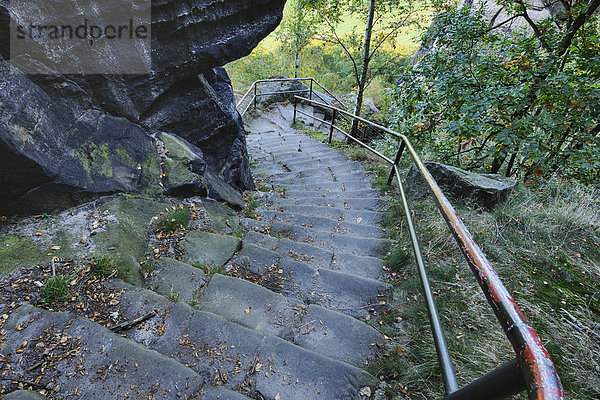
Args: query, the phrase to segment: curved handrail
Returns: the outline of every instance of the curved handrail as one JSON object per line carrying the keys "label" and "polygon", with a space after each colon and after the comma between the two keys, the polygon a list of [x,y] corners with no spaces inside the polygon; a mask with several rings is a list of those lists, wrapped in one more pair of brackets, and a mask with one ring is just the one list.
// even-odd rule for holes
{"label": "curved handrail", "polygon": [[[526,386],[529,399],[550,400],[565,398],[561,382],[554,365],[538,334],[530,325],[513,298],[468,230],[416,152],[406,136],[374,123],[333,106],[296,96],[298,100],[304,101],[319,107],[328,108],[335,112],[340,113],[369,125],[374,128],[392,135],[402,141],[392,172],[396,176],[405,207],[405,214],[411,226],[412,221],[406,205],[406,201],[398,168],[398,163],[405,147],[408,150],[417,168],[427,184],[445,220],[495,314],[512,346],[516,356],[516,365]],[[452,390],[452,376],[448,380],[445,376],[445,383],[448,394],[447,399],[456,399],[465,398],[473,388],[469,385],[459,390]],[[346,136],[377,153],[374,149],[354,138],[346,132],[341,131]],[[415,253],[420,252],[417,241],[413,238],[413,246]],[[377,154],[389,163],[392,160],[380,154]],[[334,120],[330,125],[334,129]]]}
{"label": "curved handrail", "polygon": [[342,107],[346,107],[346,104],[333,94],[320,83],[315,79],[311,77],[304,78],[281,78],[263,79],[257,80],[252,83],[249,88],[240,99],[237,104],[236,107],[238,110],[244,102],[252,92],[254,89],[254,96],[249,105],[240,113],[242,116],[246,113],[250,106],[256,99],[256,97],[262,95],[257,92],[257,88],[259,84],[264,83],[276,82],[303,81],[310,81],[311,83],[309,91],[310,91],[310,96],[311,98],[313,93],[318,96],[321,100],[325,101],[317,92],[313,91],[312,83],[314,83],[327,93],[333,99],[339,103]]}

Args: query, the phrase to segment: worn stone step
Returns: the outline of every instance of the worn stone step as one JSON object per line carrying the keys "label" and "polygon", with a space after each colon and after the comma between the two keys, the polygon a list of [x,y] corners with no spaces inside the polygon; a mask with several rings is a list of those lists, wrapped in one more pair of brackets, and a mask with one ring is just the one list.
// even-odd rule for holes
{"label": "worn stone step", "polygon": [[283,281],[284,287],[282,293],[289,297],[297,297],[307,304],[315,304],[360,319],[369,318],[371,311],[380,311],[385,304],[392,287],[379,281],[326,269],[318,269],[316,272],[305,263],[282,259],[279,264],[279,269],[283,271],[283,275],[290,278]]}
{"label": "worn stone step", "polygon": [[321,198],[344,199],[367,198],[371,198],[375,201],[381,197],[377,190],[370,189],[358,190],[347,190],[343,192],[321,191],[304,190],[294,189],[287,189],[284,194],[284,198],[298,198],[302,197]]}
{"label": "worn stone step", "polygon": [[[51,388],[54,396],[62,398],[103,399],[146,398],[177,399],[189,399],[202,388],[204,381],[199,374],[175,360],[120,336],[86,318],[67,313],[55,313],[43,310],[30,305],[24,305],[12,312],[4,327],[7,332],[1,345],[1,353],[6,357],[11,370],[9,374],[26,381],[36,381],[43,387]],[[38,367],[34,365],[46,361]]]}
{"label": "worn stone step", "polygon": [[307,183],[305,184],[299,184],[279,183],[279,186],[291,191],[298,191],[303,190],[310,191],[333,192],[357,191],[360,190],[369,190],[373,188],[369,180],[359,180],[357,181],[333,182]]}
{"label": "worn stone step", "polygon": [[156,266],[147,280],[147,284],[150,289],[169,298],[175,299],[186,302],[192,302],[197,300],[201,291],[209,281],[209,277],[200,269],[185,263],[169,258],[163,257],[155,261]]}
{"label": "worn stone step", "polygon": [[[328,233],[336,233],[342,235],[349,235],[357,237],[380,237],[384,234],[382,228],[376,225],[371,225],[361,220],[358,224],[359,219],[341,220],[333,219],[324,217],[305,215],[291,212],[270,210],[264,206],[255,209],[254,213],[259,216],[262,222],[272,223],[279,222],[283,224],[290,225],[290,230],[295,230],[295,228],[307,228]],[[287,229],[283,225],[282,230]]]}
{"label": "worn stone step", "polygon": [[[392,242],[383,239],[373,238],[368,235],[362,236],[358,236],[352,235],[345,231],[340,230],[339,234],[300,226],[295,223],[285,223],[277,221],[259,221],[251,219],[242,219],[242,225],[246,231],[253,231],[272,235],[281,239],[285,238],[300,244],[309,244],[315,247],[335,252],[350,252],[350,254],[365,255],[372,257],[380,256]],[[359,243],[368,245],[360,250]],[[373,227],[364,226],[363,228],[373,229]],[[364,252],[368,249],[368,253]]]}
{"label": "worn stone step", "polygon": [[361,367],[364,363],[378,352],[376,344],[385,342],[384,337],[374,329],[353,318],[316,305],[306,305],[299,300],[287,298],[248,281],[221,275],[214,275],[198,304],[199,308],[214,313],[248,328],[279,337],[285,340],[322,355]]}
{"label": "worn stone step", "polygon": [[182,260],[189,264],[200,264],[212,267],[221,267],[230,260],[235,252],[238,251],[241,245],[241,240],[236,237],[211,233],[197,230],[187,234],[181,242],[181,246],[185,253]]}
{"label": "worn stone step", "polygon": [[250,400],[250,398],[232,390],[225,388],[221,386],[205,386],[200,392],[193,400]]}
{"label": "worn stone step", "polygon": [[267,145],[263,147],[260,147],[256,150],[263,152],[265,157],[270,156],[274,161],[292,162],[305,161],[316,159],[344,156],[338,151],[325,146],[324,147],[318,146],[313,146],[299,142],[292,147],[286,146],[284,150],[280,147],[279,148]]}
{"label": "worn stone step", "polygon": [[[249,231],[250,230],[261,233],[270,234],[279,238],[287,238],[299,243],[308,243],[320,248],[332,250],[336,251],[341,250],[347,251],[349,247],[357,247],[356,243],[360,243],[361,241],[374,239],[376,241],[369,244],[371,248],[380,244],[384,246],[390,243],[377,238],[372,238],[368,232],[380,228],[369,226],[364,226],[360,227],[368,234],[361,236],[352,235],[349,230],[344,230],[339,227],[337,232],[320,229],[315,229],[302,226],[295,222],[290,223],[286,222],[264,220],[246,219],[242,219],[241,223],[244,230]],[[347,238],[344,248],[335,249],[333,246],[337,237],[342,238]],[[377,249],[373,249],[372,252],[378,256]],[[345,223],[340,221],[340,226]],[[379,232],[376,236],[380,236]],[[380,249],[385,251],[385,248]]]}
{"label": "worn stone step", "polygon": [[289,258],[281,258],[277,265],[266,265],[255,260],[244,260],[235,258],[227,267],[228,273],[257,283],[285,296],[302,300],[306,304],[315,304],[361,319],[368,318],[371,308],[376,308],[380,301],[385,301],[392,287],[379,281],[323,268],[316,269],[305,262],[294,261]]}
{"label": "worn stone step", "polygon": [[365,173],[365,172],[361,165],[356,163],[343,163],[345,164],[340,164],[330,167],[309,168],[293,172],[285,172],[272,175],[273,179],[284,179],[293,177],[300,178],[309,177],[328,176],[335,175],[333,176],[356,173]]}
{"label": "worn stone step", "polygon": [[274,185],[288,185],[292,184],[301,185],[321,183],[339,182],[341,183],[349,181],[362,181],[370,183],[370,178],[363,172],[355,172],[340,174],[333,174],[327,169],[327,174],[305,177],[299,177],[298,174],[292,174],[287,178],[273,178],[268,180]]}
{"label": "worn stone step", "polygon": [[359,198],[343,199],[315,198],[305,197],[293,198],[283,198],[278,194],[255,198],[255,200],[261,204],[266,204],[271,208],[275,208],[282,205],[283,207],[293,205],[311,206],[328,207],[349,210],[363,210],[368,211],[383,212],[385,208],[385,200],[368,198],[363,199]]}
{"label": "worn stone step", "polygon": [[283,212],[294,214],[304,215],[314,217],[328,218],[337,221],[343,221],[358,224],[377,226],[380,222],[384,215],[382,212],[357,210],[348,210],[341,208],[317,206],[305,205],[275,205],[270,208],[272,211]]}
{"label": "worn stone step", "polygon": [[[255,165],[251,166],[251,172],[254,177],[268,177],[276,173],[285,173],[290,171],[284,167],[280,164],[274,164],[260,163],[259,165]],[[253,162],[256,163],[256,160],[253,159]]]}
{"label": "worn stone step", "polygon": [[291,150],[296,150],[299,145],[301,148],[305,145],[307,149],[322,149],[334,151],[339,151],[327,145],[327,144],[305,135],[296,136],[288,134],[283,136],[273,136],[260,138],[263,135],[257,135],[259,136],[248,143],[251,148],[261,148],[273,151],[274,152],[287,152]]}
{"label": "worn stone step", "polygon": [[302,170],[308,168],[313,168],[318,165],[325,166],[332,166],[353,163],[344,156],[340,154],[332,155],[333,156],[315,158],[306,160],[281,160],[281,163],[286,165],[291,171],[295,171]]}
{"label": "worn stone step", "polygon": [[254,268],[261,268],[261,273],[277,263],[278,257],[285,260],[302,262],[314,269],[329,269],[371,279],[380,279],[383,275],[384,262],[379,258],[343,253],[337,253],[317,247],[311,244],[295,242],[288,239],[278,239],[255,232],[247,232],[243,238],[244,246],[233,261],[243,264],[254,264]]}
{"label": "worn stone step", "polygon": [[291,150],[295,150],[299,147],[304,150],[320,150],[337,151],[326,144],[306,136],[294,137],[288,136],[290,137],[276,137],[259,139],[252,142],[251,146],[258,149],[262,148],[269,151],[281,153],[287,152]]}
{"label": "worn stone step", "polygon": [[151,291],[138,288],[116,281],[113,285],[126,291],[121,294],[119,313],[130,320],[152,311],[157,312],[157,316],[146,321],[142,326],[127,332],[127,337],[159,352],[168,355],[198,372],[210,384],[223,386],[251,396],[259,393],[266,399],[274,400],[276,396],[287,399],[326,398],[359,398],[358,393],[362,387],[375,384],[376,380],[365,371],[343,362],[332,359],[302,348],[277,337],[250,329],[210,312],[197,310],[183,303],[172,303],[163,297]]}
{"label": "worn stone step", "polygon": [[256,159],[270,160],[276,162],[292,162],[307,161],[320,158],[340,156],[339,152],[330,148],[318,146],[314,147],[300,142],[296,144],[290,144],[290,147],[286,147],[285,151],[272,146],[266,145],[264,147],[258,146],[253,150]]}

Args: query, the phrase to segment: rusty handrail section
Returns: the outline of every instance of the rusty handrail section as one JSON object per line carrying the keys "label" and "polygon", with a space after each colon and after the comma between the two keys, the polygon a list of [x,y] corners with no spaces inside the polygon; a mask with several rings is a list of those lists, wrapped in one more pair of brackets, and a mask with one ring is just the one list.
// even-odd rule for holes
{"label": "rusty handrail section", "polygon": [[[392,166],[388,185],[396,178],[418,270],[422,284],[434,340],[446,393],[445,400],[456,400],[502,398],[526,390],[530,400],[556,400],[565,399],[564,391],[555,367],[539,336],[531,326],[460,218],[423,163],[407,137],[390,129],[367,120],[335,106],[312,100],[314,78],[283,79],[263,80],[255,82],[238,103],[238,109],[254,89],[254,97],[241,114],[244,115],[258,97],[257,84],[263,82],[301,80],[310,80],[309,99],[296,95],[294,103],[294,122],[298,113],[330,125],[329,134],[329,143],[335,130],[362,146]],[[409,153],[417,169],[426,182],[444,218],[469,266],[514,350],[516,359],[496,369],[462,388],[458,387],[425,267],[398,166],[405,151]],[[395,159],[393,160],[334,124],[339,117],[358,121],[374,129],[397,138],[400,143]],[[299,101],[332,111],[332,121],[326,121],[296,109]],[[317,82],[317,85],[343,105],[338,99]]]}

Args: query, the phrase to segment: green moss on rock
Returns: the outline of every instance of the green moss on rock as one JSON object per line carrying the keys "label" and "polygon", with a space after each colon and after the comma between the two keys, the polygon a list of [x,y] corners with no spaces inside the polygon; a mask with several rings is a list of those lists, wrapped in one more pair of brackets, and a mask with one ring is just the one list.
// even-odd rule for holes
{"label": "green moss on rock", "polygon": [[119,277],[135,285],[141,285],[143,281],[139,268],[139,263],[147,249],[147,242],[151,219],[169,206],[164,203],[143,199],[129,199],[121,197],[106,203],[102,208],[107,210],[117,218],[118,222],[107,225],[105,230],[97,234],[94,238],[97,248],[97,252],[114,255],[119,273]]}
{"label": "green moss on rock", "polygon": [[37,244],[32,240],[24,237],[13,235],[8,235],[0,238],[0,276],[8,273],[19,267],[35,265],[43,258],[41,250]]}

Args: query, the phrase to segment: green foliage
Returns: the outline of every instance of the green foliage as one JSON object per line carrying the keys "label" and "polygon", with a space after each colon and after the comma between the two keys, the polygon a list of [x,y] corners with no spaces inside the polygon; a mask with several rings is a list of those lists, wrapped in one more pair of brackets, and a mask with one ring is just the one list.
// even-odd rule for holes
{"label": "green foliage", "polygon": [[49,278],[41,289],[41,301],[48,306],[52,307],[57,305],[60,303],[67,301],[71,294],[70,285],[75,278],[73,275],[58,275]]}
{"label": "green foliage", "polygon": [[[347,94],[355,90],[356,83],[353,76],[353,67],[352,62],[342,49],[334,45],[326,43],[309,44],[303,51],[303,58],[298,75],[304,77],[313,77],[328,89],[335,93]],[[246,90],[254,81],[275,76],[294,77],[294,59],[293,55],[276,47],[269,49],[258,47],[248,56],[227,65],[226,69],[231,79],[235,90],[239,92]],[[375,82],[377,88],[386,88],[394,82],[395,72],[398,68],[406,65],[409,55],[403,52],[396,52],[384,49],[376,54],[373,63],[377,68],[371,77]],[[371,96],[377,99],[381,99],[381,92],[370,91]]]}
{"label": "green foliage", "polygon": [[[597,181],[600,177],[600,37],[597,15],[587,16],[581,28],[575,31],[572,42],[567,41],[570,32],[560,18],[572,20],[584,12],[587,2],[576,3],[570,14],[534,24],[539,35],[518,31],[506,34],[501,28],[491,29],[481,11],[473,13],[467,8],[447,8],[425,34],[423,40],[425,48],[431,48],[414,65],[404,69],[394,96],[396,109],[390,119],[397,130],[413,139],[420,148],[427,148],[445,161],[464,167],[526,178],[555,174],[587,181]],[[397,145],[392,142],[379,144],[391,148]],[[507,4],[517,7],[519,3],[509,1]]]}
{"label": "green foliage", "polygon": [[182,205],[179,206],[167,211],[158,222],[156,229],[166,232],[174,232],[188,227],[191,219],[191,215],[189,209]]}
{"label": "green foliage", "polygon": [[306,7],[307,0],[292,0],[287,3],[291,10],[291,13],[285,17],[276,32],[276,38],[281,44],[281,49],[299,58],[302,52],[310,43],[311,38],[314,36],[316,20],[314,16],[305,12],[304,8]]}

